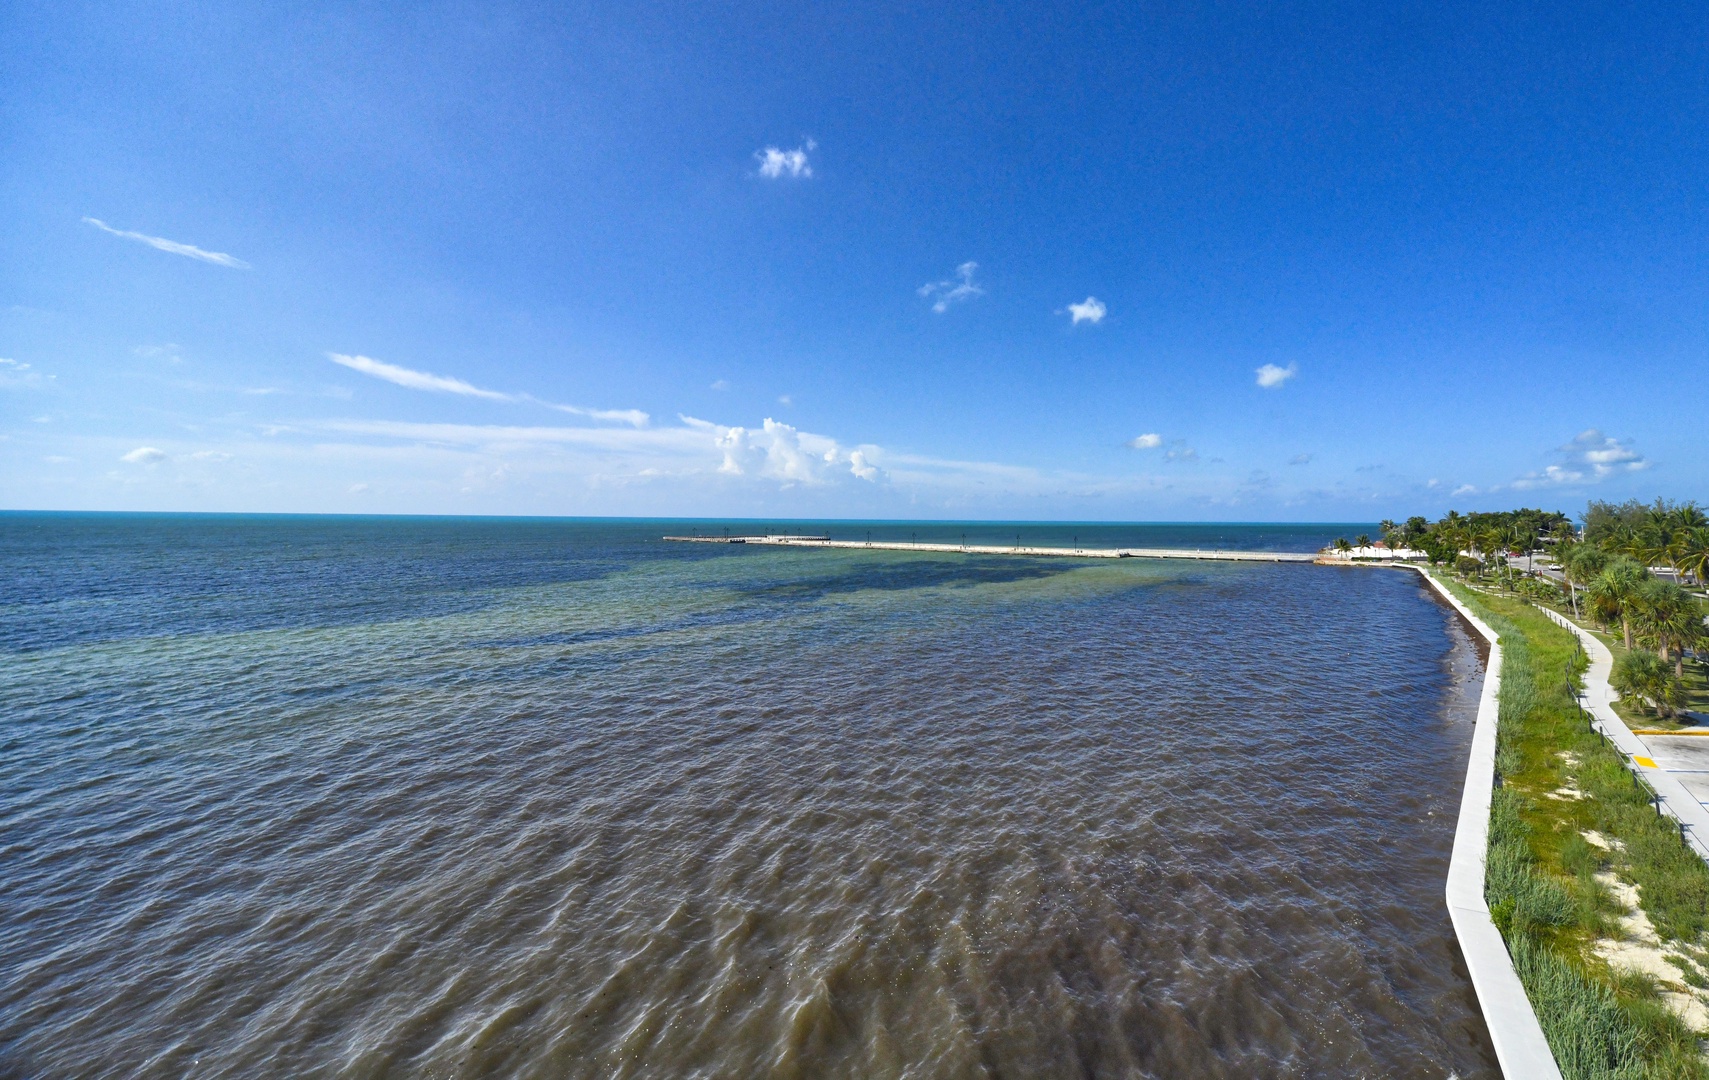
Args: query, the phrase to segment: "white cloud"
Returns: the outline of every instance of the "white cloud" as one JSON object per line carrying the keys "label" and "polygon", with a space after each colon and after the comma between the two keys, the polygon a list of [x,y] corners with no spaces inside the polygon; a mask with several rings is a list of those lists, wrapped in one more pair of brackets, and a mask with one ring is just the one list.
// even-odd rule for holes
{"label": "white cloud", "polygon": [[7,358],[0,358],[0,389],[27,388],[38,388],[44,385],[44,379],[40,373],[33,370],[30,364]]}
{"label": "white cloud", "polygon": [[1094,297],[1089,296],[1083,303],[1070,303],[1067,309],[1071,316],[1071,325],[1077,325],[1083,321],[1097,324],[1104,318],[1107,312],[1106,305]]}
{"label": "white cloud", "polygon": [[1507,486],[1518,491],[1544,487],[1597,483],[1611,476],[1645,470],[1652,464],[1632,447],[1630,440],[1619,440],[1593,428],[1582,432],[1567,444],[1557,448],[1558,461],[1542,469],[1525,474]]}
{"label": "white cloud", "polygon": [[1158,448],[1164,443],[1161,435],[1157,433],[1144,433],[1129,441],[1126,445],[1137,450],[1145,450]]}
{"label": "white cloud", "polygon": [[1298,368],[1296,363],[1290,363],[1285,369],[1274,364],[1267,363],[1256,369],[1256,382],[1259,387],[1269,389],[1278,387],[1298,374]]}
{"label": "white cloud", "polygon": [[809,138],[803,145],[791,150],[783,150],[775,146],[768,146],[755,153],[754,157],[760,162],[759,175],[774,179],[786,177],[801,179],[811,178],[813,174],[807,154],[816,149],[816,142]]}
{"label": "white cloud", "polygon": [[964,301],[983,294],[984,290],[972,280],[979,266],[976,262],[967,261],[956,268],[956,278],[923,285],[916,292],[923,298],[936,298],[931,308],[934,312],[943,313],[953,304]]}
{"label": "white cloud", "polygon": [[1181,440],[1175,440],[1165,454],[1166,460],[1197,461],[1198,455],[1195,449],[1187,445]]}
{"label": "white cloud", "polygon": [[570,414],[582,416],[601,421],[626,423],[636,427],[646,426],[650,419],[649,414],[638,409],[606,410],[559,404],[542,400],[527,394],[511,394],[480,388],[461,379],[422,372],[363,356],[327,353],[330,360],[345,367],[407,388],[435,392],[441,392],[505,402],[530,402]]}
{"label": "white cloud", "polygon": [[729,390],[730,384],[726,379],[718,379],[710,385],[710,389],[721,392]]}
{"label": "white cloud", "polygon": [[168,455],[158,448],[143,446],[135,449],[123,455],[120,460],[131,464],[154,465],[167,459]]}
{"label": "white cloud", "polygon": [[833,438],[806,432],[768,417],[759,428],[723,425],[681,415],[679,425],[641,429],[443,424],[384,421],[334,421],[318,425],[322,430],[436,446],[465,446],[496,454],[576,454],[590,473],[633,476],[722,476],[777,484],[782,487],[821,487],[848,478],[877,483],[883,476],[882,449],[867,444],[847,450]]}
{"label": "white cloud", "polygon": [[336,363],[356,371],[408,388],[427,391],[450,393],[498,401],[516,401],[514,395],[483,389],[457,378],[424,373],[364,356],[328,353],[328,358]]}
{"label": "white cloud", "polygon": [[1650,463],[1630,445],[1630,440],[1619,440],[1593,428],[1580,433],[1572,442],[1559,449],[1571,459],[1587,465],[1598,479],[1620,471],[1631,472],[1648,468]]}
{"label": "white cloud", "polygon": [[793,406],[793,400],[791,395],[785,394],[778,397],[778,403],[785,406]]}
{"label": "white cloud", "polygon": [[93,217],[83,217],[83,222],[90,224],[111,235],[144,243],[159,250],[235,269],[251,269],[250,264],[227,254],[207,251],[198,247],[136,232],[116,229]]}
{"label": "white cloud", "polygon": [[1457,487],[1450,492],[1450,497],[1458,497],[1463,495],[1476,494],[1478,490],[1474,485],[1464,484]]}
{"label": "white cloud", "polygon": [[867,453],[861,450],[845,453],[833,439],[802,432],[792,426],[767,418],[758,430],[741,427],[721,428],[715,443],[724,456],[717,472],[732,476],[754,475],[781,481],[786,487],[797,484],[816,485],[830,482],[839,466],[849,464],[851,474],[865,480],[875,480],[878,470],[869,463]]}
{"label": "white cloud", "polygon": [[576,406],[554,404],[529,397],[527,399],[569,414],[586,416],[595,420],[626,423],[638,428],[646,426],[650,420],[650,414],[638,409],[618,410],[606,410],[585,408]]}

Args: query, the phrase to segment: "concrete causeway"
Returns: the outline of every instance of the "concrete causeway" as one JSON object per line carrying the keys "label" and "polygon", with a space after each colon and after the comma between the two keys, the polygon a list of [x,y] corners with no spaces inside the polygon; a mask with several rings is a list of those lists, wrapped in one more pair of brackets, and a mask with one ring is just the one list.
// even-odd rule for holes
{"label": "concrete causeway", "polygon": [[984,555],[1086,558],[1146,558],[1281,563],[1313,563],[1320,558],[1314,553],[1202,549],[1054,547],[1022,545],[991,545],[886,541],[834,540],[824,536],[756,535],[747,536],[664,536],[664,540],[674,542],[782,546],[790,547],[954,553]]}

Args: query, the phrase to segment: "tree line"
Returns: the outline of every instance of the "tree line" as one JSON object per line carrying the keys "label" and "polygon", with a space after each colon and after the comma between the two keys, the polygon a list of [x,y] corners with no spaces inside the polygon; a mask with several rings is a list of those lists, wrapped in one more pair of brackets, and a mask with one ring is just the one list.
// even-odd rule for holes
{"label": "tree line", "polygon": [[[1673,716],[1686,703],[1685,662],[1709,663],[1709,630],[1704,603],[1687,585],[1709,585],[1709,515],[1693,502],[1590,502],[1581,532],[1564,513],[1528,509],[1463,515],[1453,511],[1433,523],[1422,517],[1382,522],[1383,541],[1391,548],[1421,550],[1432,564],[1446,564],[1462,575],[1496,581],[1536,599],[1555,601],[1620,633],[1626,651],[1618,658],[1610,681],[1622,695],[1644,699],[1662,717]],[[1538,554],[1563,578],[1560,585],[1536,575],[1531,559]],[[1513,567],[1510,556],[1525,555],[1527,567]],[[1670,572],[1664,577],[1654,571],[1664,567]]]}

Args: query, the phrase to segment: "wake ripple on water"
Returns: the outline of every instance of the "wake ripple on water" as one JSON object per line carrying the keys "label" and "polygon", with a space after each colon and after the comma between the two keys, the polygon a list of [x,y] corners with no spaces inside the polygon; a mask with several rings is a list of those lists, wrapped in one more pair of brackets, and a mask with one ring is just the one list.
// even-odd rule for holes
{"label": "wake ripple on water", "polygon": [[0,794],[0,1070],[31,1076],[442,1075],[779,1077],[1497,1075],[1440,899],[1479,676],[1469,642],[1407,576],[1301,567],[1126,564],[956,578],[954,557],[753,551],[716,559],[640,559],[619,570],[488,590],[479,604],[418,605],[390,620],[113,637],[10,652],[0,677],[6,708]]}

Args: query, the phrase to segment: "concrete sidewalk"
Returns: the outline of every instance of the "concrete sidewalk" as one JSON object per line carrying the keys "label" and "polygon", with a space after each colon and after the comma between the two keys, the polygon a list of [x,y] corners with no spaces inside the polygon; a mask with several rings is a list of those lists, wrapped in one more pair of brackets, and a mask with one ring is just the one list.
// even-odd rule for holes
{"label": "concrete sidewalk", "polygon": [[1628,764],[1659,796],[1662,809],[1680,823],[1687,844],[1709,862],[1709,759],[1709,744],[1699,749],[1693,744],[1709,742],[1700,736],[1636,736],[1612,708],[1612,703],[1618,696],[1608,683],[1613,663],[1612,653],[1600,639],[1555,611],[1541,606],[1537,608],[1553,621],[1576,634],[1589,659],[1581,702],[1594,718],[1594,724],[1628,760]]}

